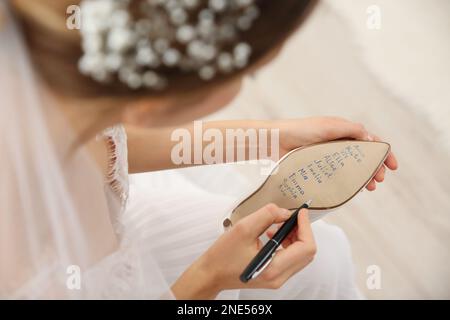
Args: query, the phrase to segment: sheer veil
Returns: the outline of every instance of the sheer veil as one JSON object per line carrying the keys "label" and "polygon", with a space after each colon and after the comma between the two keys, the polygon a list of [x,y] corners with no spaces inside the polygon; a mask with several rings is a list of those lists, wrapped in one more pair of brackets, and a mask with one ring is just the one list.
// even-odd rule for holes
{"label": "sheer veil", "polygon": [[159,298],[170,292],[169,286],[161,276],[159,269],[150,252],[145,252],[145,247],[137,241],[124,241],[125,235],[117,236],[114,226],[120,211],[120,204],[105,186],[102,174],[85,150],[79,149],[74,156],[67,157],[68,148],[73,138],[70,128],[53,103],[41,95],[34,78],[27,51],[22,42],[20,32],[12,17],[6,0],[0,0],[0,189],[0,298],[100,298],[104,297],[125,298]]}

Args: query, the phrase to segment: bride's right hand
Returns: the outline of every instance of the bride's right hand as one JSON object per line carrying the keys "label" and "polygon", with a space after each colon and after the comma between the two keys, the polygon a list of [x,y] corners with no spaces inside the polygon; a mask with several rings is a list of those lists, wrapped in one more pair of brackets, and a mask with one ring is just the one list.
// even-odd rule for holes
{"label": "bride's right hand", "polygon": [[250,215],[244,218],[224,234],[192,265],[188,268],[172,287],[172,291],[177,299],[207,299],[214,298],[221,290],[244,288],[262,288],[275,289],[280,287],[293,275],[302,269],[312,261],[316,251],[316,247],[310,224],[307,210],[303,208],[298,217],[298,226],[283,244],[283,248],[276,253],[273,259],[264,271],[256,278],[251,280],[247,283],[243,283],[238,279],[241,273],[258,252],[262,245],[259,237],[264,233],[274,224],[281,223],[288,219],[292,213],[288,210],[280,208],[273,204],[269,204]]}

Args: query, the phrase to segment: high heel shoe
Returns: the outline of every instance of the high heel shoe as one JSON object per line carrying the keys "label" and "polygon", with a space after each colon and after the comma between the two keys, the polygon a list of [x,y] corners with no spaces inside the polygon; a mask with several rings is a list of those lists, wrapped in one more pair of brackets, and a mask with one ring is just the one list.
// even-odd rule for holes
{"label": "high heel shoe", "polygon": [[223,227],[228,228],[235,224],[241,219],[269,203],[273,203],[280,207],[294,210],[311,199],[310,216],[311,223],[321,218],[331,210],[341,206],[350,200],[371,181],[386,159],[390,151],[390,144],[383,142],[379,142],[348,140],[339,140],[330,142],[316,144],[294,149],[279,160],[268,177],[256,191],[242,201],[223,222]]}

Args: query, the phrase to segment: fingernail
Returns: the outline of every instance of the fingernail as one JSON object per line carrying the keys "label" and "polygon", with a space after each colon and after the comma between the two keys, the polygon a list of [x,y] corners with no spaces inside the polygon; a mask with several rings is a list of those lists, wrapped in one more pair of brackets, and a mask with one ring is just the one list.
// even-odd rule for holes
{"label": "fingernail", "polygon": [[283,209],[282,213],[283,217],[288,218],[292,215],[290,210],[286,209]]}
{"label": "fingernail", "polygon": [[309,219],[309,210],[307,209],[303,209],[301,210],[300,211],[300,215],[304,217],[302,218],[306,218]]}
{"label": "fingernail", "polygon": [[373,137],[369,134],[367,137],[368,140],[370,141],[374,141]]}

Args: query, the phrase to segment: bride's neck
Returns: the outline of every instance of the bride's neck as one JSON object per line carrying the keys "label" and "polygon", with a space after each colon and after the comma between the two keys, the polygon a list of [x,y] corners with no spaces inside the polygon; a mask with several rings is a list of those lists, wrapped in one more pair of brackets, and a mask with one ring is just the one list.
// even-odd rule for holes
{"label": "bride's neck", "polygon": [[74,147],[87,143],[97,136],[96,135],[105,129],[121,122],[124,114],[125,107],[119,103],[111,101],[111,99],[105,98],[88,99],[67,97],[53,93],[52,96],[56,101],[59,108],[74,132],[75,136]]}
{"label": "bride's neck", "polygon": [[73,155],[81,148],[87,151],[98,165],[103,174],[108,174],[108,150],[105,141],[101,139],[96,139],[97,135],[107,128],[115,125],[121,122],[125,107],[125,102],[121,105],[119,102],[108,99],[85,99],[71,98],[56,94],[53,92],[45,91],[47,96],[58,109],[59,113],[62,117],[62,123],[54,124],[53,131],[54,139],[66,146],[60,146],[64,150],[64,157],[71,159]]}

